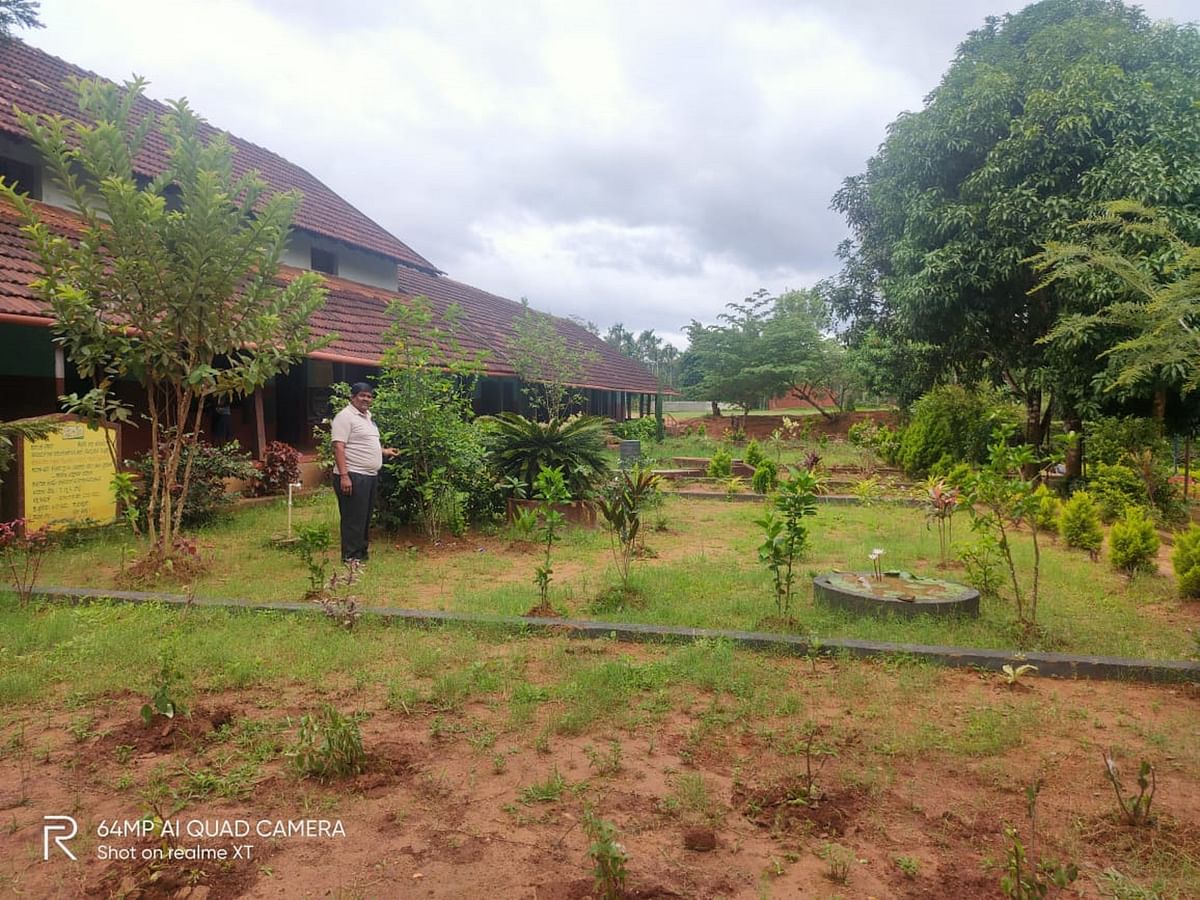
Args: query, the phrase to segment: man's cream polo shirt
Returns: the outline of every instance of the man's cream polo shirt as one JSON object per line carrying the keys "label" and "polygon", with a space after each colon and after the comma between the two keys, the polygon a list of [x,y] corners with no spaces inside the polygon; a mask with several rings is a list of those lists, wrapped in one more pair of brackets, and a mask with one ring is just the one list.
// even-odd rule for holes
{"label": "man's cream polo shirt", "polygon": [[361,412],[352,405],[348,405],[333,418],[331,429],[331,441],[345,444],[345,455],[348,471],[353,474],[376,475],[383,464],[381,441],[378,428],[372,420],[369,412]]}

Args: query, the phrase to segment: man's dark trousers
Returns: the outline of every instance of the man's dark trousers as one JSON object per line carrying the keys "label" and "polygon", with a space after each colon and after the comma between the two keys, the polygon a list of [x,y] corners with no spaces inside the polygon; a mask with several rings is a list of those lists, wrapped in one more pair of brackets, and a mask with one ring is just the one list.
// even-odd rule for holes
{"label": "man's dark trousers", "polygon": [[349,475],[352,485],[350,496],[343,495],[340,485],[340,475],[334,475],[334,486],[338,501],[340,520],[341,554],[343,561],[355,559],[365,562],[368,558],[368,541],[370,522],[377,491],[378,476],[353,473]]}

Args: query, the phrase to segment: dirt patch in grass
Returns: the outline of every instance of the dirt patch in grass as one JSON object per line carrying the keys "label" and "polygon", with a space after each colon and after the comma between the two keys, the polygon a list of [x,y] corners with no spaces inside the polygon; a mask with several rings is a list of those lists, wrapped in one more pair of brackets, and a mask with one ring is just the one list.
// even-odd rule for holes
{"label": "dirt patch in grass", "polygon": [[174,751],[190,749],[199,745],[206,736],[232,723],[239,714],[231,707],[223,705],[214,708],[199,706],[187,714],[183,714],[170,718],[157,714],[147,723],[142,716],[140,706],[135,709],[135,718],[107,732],[98,747],[101,751],[109,751],[119,747],[129,747],[139,754],[170,753]]}
{"label": "dirt patch in grass", "polygon": [[[592,897],[593,881],[581,819],[585,803],[614,825],[629,856],[627,897],[995,897],[1003,870],[1006,823],[1027,834],[1023,787],[1041,777],[1039,853],[1082,866],[1082,896],[1100,896],[1099,880],[1111,866],[1143,886],[1162,876],[1181,897],[1200,890],[1195,864],[1200,857],[1199,689],[1033,679],[1021,695],[999,688],[991,675],[853,662],[734,656],[719,664],[691,656],[695,679],[665,688],[650,665],[683,666],[681,651],[668,648],[525,638],[492,646],[466,670],[523,659],[522,696],[539,698],[524,718],[513,719],[517,690],[508,683],[485,688],[453,707],[417,700],[404,709],[388,702],[384,685],[336,678],[316,689],[284,680],[262,688],[201,694],[171,732],[187,739],[160,739],[137,718],[143,697],[128,692],[68,706],[65,694],[43,704],[6,710],[0,722],[0,794],[16,798],[0,831],[0,885],[28,896],[232,897],[367,896]],[[212,848],[252,842],[253,859],[159,865],[98,857],[101,844],[148,849],[156,842],[97,838],[98,823],[139,817],[152,804],[180,821],[339,821],[345,836],[182,840]],[[363,773],[325,782],[298,777],[288,759],[299,716],[327,701],[346,713],[362,711]],[[1117,824],[1111,789],[1102,778],[1099,748],[1115,746],[1124,771],[1149,758],[1158,769],[1157,824],[1138,831]],[[575,672],[596,672],[628,692],[584,727],[565,733],[554,724],[594,699],[556,687]],[[41,858],[43,816],[70,814],[80,823],[76,861]],[[807,801],[803,747],[806,721],[823,723],[819,796]],[[830,882],[826,848],[836,844],[852,857],[846,885]],[[450,659],[427,678],[395,676],[422,688],[450,671]],[[432,635],[389,631],[386,640],[433,641]],[[740,676],[747,659],[759,668]]]}

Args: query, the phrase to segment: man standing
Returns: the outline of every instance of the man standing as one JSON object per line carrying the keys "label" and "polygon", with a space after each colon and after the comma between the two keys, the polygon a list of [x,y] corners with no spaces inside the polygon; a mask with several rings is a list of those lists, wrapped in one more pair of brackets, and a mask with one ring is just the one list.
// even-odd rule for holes
{"label": "man standing", "polygon": [[381,446],[379,431],[369,414],[375,391],[370,385],[361,382],[352,385],[350,403],[332,420],[331,437],[335,462],[334,483],[338,501],[340,520],[341,554],[344,563],[352,559],[367,562],[369,527],[377,490],[378,474],[385,457],[396,457],[399,451]]}

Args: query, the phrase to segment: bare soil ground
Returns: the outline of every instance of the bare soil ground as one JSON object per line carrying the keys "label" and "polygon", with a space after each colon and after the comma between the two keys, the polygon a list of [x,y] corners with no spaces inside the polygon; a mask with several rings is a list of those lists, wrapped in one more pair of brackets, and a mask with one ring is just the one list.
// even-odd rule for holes
{"label": "bare soil ground", "polygon": [[[59,703],[5,714],[0,784],[0,888],[27,897],[461,897],[584,898],[594,894],[581,818],[585,801],[617,826],[629,859],[628,897],[997,897],[1007,846],[1002,827],[1009,822],[1028,835],[1023,787],[1042,778],[1037,853],[1079,863],[1082,874],[1067,896],[1101,897],[1105,869],[1131,876],[1165,871],[1173,884],[1200,886],[1200,689],[1037,679],[1015,690],[974,672],[936,672],[934,689],[902,714],[872,706],[871,695],[900,674],[860,663],[778,660],[775,670],[808,705],[803,714],[785,709],[735,715],[727,697],[699,692],[635,726],[600,725],[585,732],[537,739],[541,720],[506,725],[504,698],[489,697],[450,711],[385,702],[377,693],[334,685],[322,695],[293,686],[216,693],[196,698],[189,715],[146,728],[138,714],[145,697],[129,693],[108,696],[81,712]],[[161,862],[100,859],[102,845],[153,851],[163,839],[96,837],[98,823],[156,814],[180,821],[332,820],[342,823],[345,837],[176,838],[179,847],[254,844],[249,860]],[[361,726],[369,761],[361,774],[327,783],[298,777],[286,764],[297,718],[321,701],[370,713]],[[1137,830],[1117,822],[1111,787],[1101,777],[1101,748],[1118,746],[1128,782],[1141,757],[1154,761],[1159,785],[1154,824]],[[42,826],[45,815],[72,815],[79,823],[75,863],[57,854],[43,862]],[[822,723],[817,759],[783,737],[807,720]],[[846,849],[851,860],[846,883],[834,883],[826,858],[831,844]],[[595,653],[598,659],[659,654],[654,648],[590,647],[565,652]],[[238,780],[235,762],[255,754],[263,761]],[[621,747],[615,766],[596,762],[613,740]],[[215,788],[202,774],[224,773]],[[559,784],[537,795],[530,786]]]}

